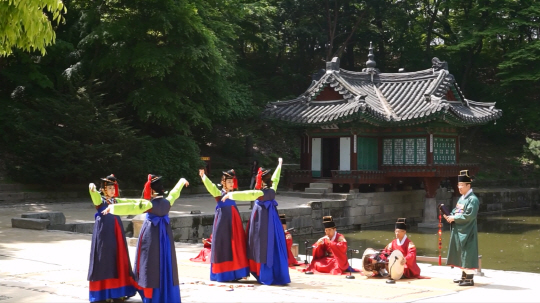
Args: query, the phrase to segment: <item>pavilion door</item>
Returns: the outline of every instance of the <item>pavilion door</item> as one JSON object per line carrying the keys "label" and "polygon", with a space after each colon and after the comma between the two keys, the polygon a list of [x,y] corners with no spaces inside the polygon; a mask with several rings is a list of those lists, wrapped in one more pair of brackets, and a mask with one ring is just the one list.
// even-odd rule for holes
{"label": "pavilion door", "polygon": [[322,162],[321,160],[322,165],[321,176],[324,178],[332,178],[331,170],[339,170],[340,158],[340,138],[322,138]]}
{"label": "pavilion door", "polygon": [[350,137],[341,137],[340,140],[340,161],[339,170],[345,171],[349,171],[351,168],[351,142]]}

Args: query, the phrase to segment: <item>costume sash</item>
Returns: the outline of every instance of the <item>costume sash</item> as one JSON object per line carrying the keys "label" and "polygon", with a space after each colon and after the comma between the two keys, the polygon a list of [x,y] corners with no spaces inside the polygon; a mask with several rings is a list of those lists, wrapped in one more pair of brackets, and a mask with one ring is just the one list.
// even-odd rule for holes
{"label": "costume sash", "polygon": [[156,226],[160,223],[163,223],[163,225],[171,223],[170,222],[169,217],[168,215],[162,216],[158,216],[154,214],[148,213],[147,214],[147,220],[151,221],[152,223],[152,225]]}

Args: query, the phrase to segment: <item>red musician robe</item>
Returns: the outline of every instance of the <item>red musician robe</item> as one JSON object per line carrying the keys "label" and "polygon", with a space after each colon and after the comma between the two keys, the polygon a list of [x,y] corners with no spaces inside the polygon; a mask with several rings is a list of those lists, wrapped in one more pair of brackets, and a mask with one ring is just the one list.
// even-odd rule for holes
{"label": "red musician robe", "polygon": [[420,273],[421,271],[419,267],[416,262],[416,248],[413,242],[411,241],[405,236],[403,243],[399,246],[398,239],[394,239],[391,243],[387,245],[383,252],[384,254],[389,255],[395,250],[400,250],[406,260],[406,263],[404,267],[404,271],[403,275],[407,278],[416,278],[420,277]]}
{"label": "red musician robe", "polygon": [[287,247],[288,257],[288,265],[291,266],[295,266],[300,265],[294,256],[291,249],[292,247],[293,241],[292,236],[289,232],[285,232],[286,243]]}
{"label": "red musician robe", "polygon": [[210,263],[211,250],[211,246],[212,236],[211,234],[209,238],[208,238],[206,244],[205,242],[203,248],[200,252],[195,258],[190,258],[190,261],[195,262],[199,262]]}
{"label": "red musician robe", "polygon": [[329,273],[335,275],[340,275],[346,272],[349,267],[347,256],[347,243],[343,235],[336,232],[336,233],[332,240],[325,239],[325,242],[319,245],[316,242],[313,246],[313,259],[309,266],[302,271],[316,271],[322,273]]}

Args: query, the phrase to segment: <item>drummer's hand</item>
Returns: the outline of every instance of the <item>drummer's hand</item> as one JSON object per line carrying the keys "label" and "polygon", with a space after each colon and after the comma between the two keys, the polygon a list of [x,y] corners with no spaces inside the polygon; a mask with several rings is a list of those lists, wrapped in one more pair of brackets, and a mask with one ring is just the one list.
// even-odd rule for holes
{"label": "drummer's hand", "polygon": [[203,178],[205,174],[205,173],[204,169],[199,169],[199,174],[201,178]]}
{"label": "drummer's hand", "polygon": [[402,258],[400,262],[402,264],[400,265],[405,265],[406,263],[406,259],[404,258]]}
{"label": "drummer's hand", "polygon": [[279,158],[278,161],[278,165],[282,165],[283,160],[281,159],[283,158]]}
{"label": "drummer's hand", "polygon": [[100,213],[102,213],[102,215],[107,215],[110,211],[110,207],[108,207]]}
{"label": "drummer's hand", "polygon": [[208,243],[207,242],[207,241],[204,237],[202,240],[203,245],[204,244]]}
{"label": "drummer's hand", "polygon": [[323,236],[325,237],[321,237],[317,242],[318,244],[322,244],[325,243],[325,242],[327,238],[329,241],[329,237],[327,236]]}
{"label": "drummer's hand", "polygon": [[221,200],[221,201],[225,201],[225,200],[229,199],[229,194],[227,194],[223,196]]}
{"label": "drummer's hand", "polygon": [[455,221],[453,216],[448,216],[446,219],[448,223],[451,223]]}
{"label": "drummer's hand", "polygon": [[89,185],[89,189],[91,192],[95,192],[97,191],[96,189],[96,185],[94,183],[90,183]]}

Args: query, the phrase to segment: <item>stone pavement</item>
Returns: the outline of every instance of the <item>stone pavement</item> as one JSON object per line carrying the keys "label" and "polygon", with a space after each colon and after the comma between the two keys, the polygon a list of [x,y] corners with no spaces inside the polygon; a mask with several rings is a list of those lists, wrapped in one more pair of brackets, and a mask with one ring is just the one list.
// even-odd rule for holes
{"label": "stone pavement", "polygon": [[[483,269],[485,276],[475,278],[476,287],[458,287],[451,280],[460,275],[459,269],[420,263],[422,274],[432,279],[402,280],[393,285],[386,285],[384,279],[367,279],[357,273],[354,281],[341,276],[319,275],[307,276],[294,269],[290,270],[292,283],[287,286],[265,286],[257,284],[253,278],[237,283],[213,283],[209,281],[209,265],[190,262],[189,258],[197,255],[202,245],[175,243],[181,283],[181,294],[183,302],[455,302],[459,301],[472,302],[536,302],[540,278],[539,274]],[[11,228],[11,218],[26,212],[63,211],[68,222],[93,220],[94,209],[90,203],[26,203],[0,206],[0,302],[88,302],[88,282],[86,281],[91,235],[71,233],[62,231],[41,231]],[[186,195],[177,200],[172,213],[184,215],[195,209],[213,214],[214,202],[205,195],[191,196]],[[307,199],[288,197],[280,197],[280,209],[306,207]],[[142,302],[137,295],[126,302]],[[129,247],[130,256],[133,261],[135,247]],[[360,259],[353,259],[353,266],[358,267]],[[241,211],[250,207],[240,205]]]}

